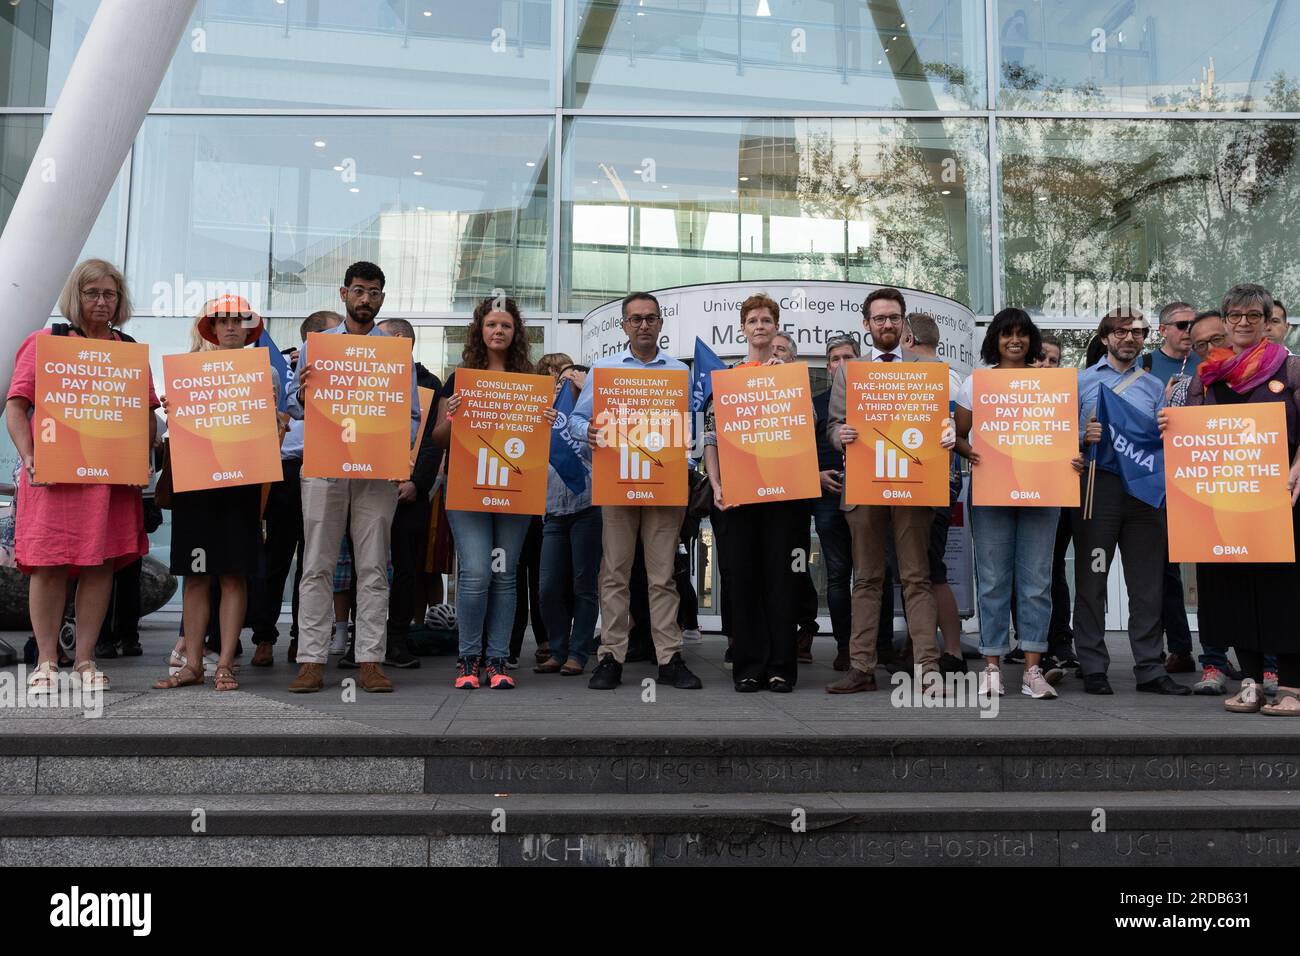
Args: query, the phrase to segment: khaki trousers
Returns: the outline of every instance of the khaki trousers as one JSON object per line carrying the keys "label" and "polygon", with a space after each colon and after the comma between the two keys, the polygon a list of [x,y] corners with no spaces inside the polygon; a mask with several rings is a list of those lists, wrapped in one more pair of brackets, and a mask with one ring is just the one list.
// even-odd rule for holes
{"label": "khaki trousers", "polygon": [[389,595],[388,569],[391,526],[397,503],[397,487],[388,480],[301,478],[304,538],[297,662],[325,664],[328,659],[328,646],[334,625],[333,578],[345,532],[350,530],[357,595],[355,658],[358,663],[384,661]]}
{"label": "khaki trousers", "polygon": [[677,624],[679,598],[674,581],[674,564],[685,507],[637,507],[608,505],[601,508],[603,556],[600,571],[600,600],[602,621],[601,654],[612,654],[620,664],[624,661],[628,647],[630,592],[629,583],[638,537],[642,544],[647,575],[652,636],[659,664],[666,664],[681,648],[681,631]]}
{"label": "khaki trousers", "polygon": [[851,533],[854,580],[852,591],[852,635],[850,641],[850,661],[854,669],[873,675],[877,664],[877,637],[881,607],[881,596],[885,581],[887,536],[892,528],[915,664],[923,670],[937,666],[938,656],[936,641],[937,609],[930,580],[928,546],[934,512],[932,508],[875,506],[861,505],[844,513]]}

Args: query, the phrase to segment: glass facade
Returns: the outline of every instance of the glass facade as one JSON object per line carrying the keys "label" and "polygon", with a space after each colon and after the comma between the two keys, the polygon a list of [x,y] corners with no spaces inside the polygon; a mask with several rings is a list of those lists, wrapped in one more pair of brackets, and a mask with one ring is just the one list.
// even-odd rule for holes
{"label": "glass facade", "polygon": [[[1005,305],[1021,305],[1066,338],[1073,359],[1107,307],[1130,303],[1150,312],[1174,298],[1209,307],[1236,280],[1263,280],[1286,303],[1300,296],[1296,249],[1300,155],[1300,8],[1271,0],[1126,0],[538,0],[200,0],[127,162],[85,248],[124,266],[140,309],[131,332],[161,352],[182,348],[196,306],[215,291],[242,291],[267,315],[278,342],[290,346],[306,313],[335,305],[343,267],[358,257],[379,261],[390,277],[386,310],[416,323],[419,355],[440,375],[457,360],[463,326],[476,299],[501,288],[522,303],[536,347],[580,353],[579,319],[592,307],[635,288],[794,278],[888,282],[946,294],[986,319]],[[0,220],[6,216],[98,7],[98,0],[21,0],[0,6]]]}

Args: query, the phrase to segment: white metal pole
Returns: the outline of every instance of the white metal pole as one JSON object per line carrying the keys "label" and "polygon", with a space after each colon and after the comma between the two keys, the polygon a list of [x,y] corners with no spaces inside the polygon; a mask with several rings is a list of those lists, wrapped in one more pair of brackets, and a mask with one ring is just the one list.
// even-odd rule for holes
{"label": "white metal pole", "polygon": [[[25,337],[45,324],[122,166],[161,83],[197,0],[103,0],[74,62],[0,240],[0,355],[14,355]],[[0,361],[0,387],[7,390],[13,363]]]}

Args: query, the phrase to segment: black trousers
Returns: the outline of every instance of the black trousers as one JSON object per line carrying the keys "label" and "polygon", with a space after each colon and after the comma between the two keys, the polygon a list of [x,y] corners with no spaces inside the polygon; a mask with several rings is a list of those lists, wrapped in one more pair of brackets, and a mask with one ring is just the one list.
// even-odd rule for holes
{"label": "black trousers", "polygon": [[254,581],[250,604],[254,643],[276,643],[284,589],[289,572],[298,557],[292,592],[292,621],[291,638],[296,638],[299,606],[299,585],[301,578],[301,551],[303,544],[303,525],[300,474],[302,466],[301,458],[282,461],[284,479],[270,486],[265,513],[266,535],[262,550],[261,572]]}
{"label": "black trousers", "polygon": [[698,599],[691,575],[691,562],[694,551],[693,544],[699,532],[700,519],[692,517],[688,514],[684,520],[681,531],[680,540],[682,547],[678,551],[674,566],[674,581],[679,597],[678,624],[684,629],[698,630]]}
{"label": "black trousers", "polygon": [[726,550],[727,589],[731,594],[733,680],[754,679],[765,685],[770,677],[781,677],[793,686],[797,679],[797,631],[798,621],[797,590],[802,572],[796,571],[796,551],[807,545],[809,512],[805,501],[747,504],[727,511],[722,546]]}
{"label": "black trousers", "polygon": [[797,587],[797,598],[798,604],[797,623],[799,631],[815,636],[819,628],[817,621],[819,606],[819,597],[810,571],[811,551],[811,534],[812,502],[804,501],[805,521],[803,526],[804,534],[801,545],[803,549],[803,563],[805,570],[799,576]]}
{"label": "black trousers", "polygon": [[549,643],[546,628],[542,618],[540,595],[540,570],[543,520],[542,516],[533,516],[518,560],[515,616],[510,645],[510,656],[517,659],[522,649],[523,640],[530,618],[536,643],[540,646]]}
{"label": "black trousers", "polygon": [[393,573],[389,593],[388,634],[404,636],[408,633],[415,606],[416,578],[424,555],[429,526],[431,504],[428,498],[418,498],[413,502],[398,502],[391,525],[390,546]]}
{"label": "black trousers", "polygon": [[138,559],[114,573],[110,602],[101,627],[99,642],[132,645],[139,643],[138,625],[141,608],[141,596],[140,591],[142,560]]}

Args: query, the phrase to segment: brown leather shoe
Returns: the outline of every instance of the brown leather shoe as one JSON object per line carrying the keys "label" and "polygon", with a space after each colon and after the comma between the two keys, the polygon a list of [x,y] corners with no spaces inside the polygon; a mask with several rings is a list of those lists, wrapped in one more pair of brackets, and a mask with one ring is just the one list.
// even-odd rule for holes
{"label": "brown leather shoe", "polygon": [[274,665],[273,649],[274,645],[270,643],[259,643],[250,662],[250,666],[261,667],[268,667]]}
{"label": "brown leather shoe", "polygon": [[875,677],[850,666],[846,676],[826,687],[827,693],[838,694],[845,694],[877,690]]}
{"label": "brown leather shoe", "polygon": [[834,671],[841,672],[848,671],[851,667],[849,652],[847,648],[838,650],[832,665]]}
{"label": "brown leather shoe", "polygon": [[799,635],[797,642],[797,659],[799,663],[811,663],[813,660],[811,652],[814,634],[804,633]]}
{"label": "brown leather shoe", "polygon": [[308,693],[323,690],[323,665],[314,663],[303,663],[295,680],[289,685],[288,690],[293,693]]}
{"label": "brown leather shoe", "polygon": [[1164,666],[1167,673],[1190,673],[1196,671],[1197,669],[1190,655],[1181,653],[1169,653],[1165,659]]}
{"label": "brown leather shoe", "polygon": [[380,664],[373,662],[364,662],[359,664],[358,683],[362,690],[372,693],[391,693],[395,687],[384,674]]}

